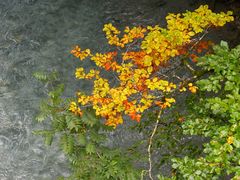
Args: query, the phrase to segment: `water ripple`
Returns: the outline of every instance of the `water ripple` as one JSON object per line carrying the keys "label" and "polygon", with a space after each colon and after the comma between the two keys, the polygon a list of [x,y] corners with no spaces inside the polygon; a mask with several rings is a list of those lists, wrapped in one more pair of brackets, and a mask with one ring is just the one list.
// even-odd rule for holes
{"label": "water ripple", "polygon": [[[164,24],[163,20],[167,12],[177,11],[179,4],[177,0],[166,3],[165,7],[162,6],[161,0],[137,0],[115,0],[110,0],[104,1],[94,0],[90,1],[86,0],[5,0],[0,2],[0,115],[0,180],[10,180],[53,179],[60,175],[68,176],[69,172],[67,165],[65,156],[60,152],[56,144],[49,148],[44,146],[42,138],[33,135],[32,131],[40,126],[34,120],[40,99],[44,97],[44,86],[37,82],[32,76],[33,72],[40,70],[58,70],[61,74],[62,80],[66,83],[66,87],[71,87],[66,89],[66,95],[71,97],[78,88],[89,88],[85,83],[79,84],[74,79],[74,70],[77,64],[73,57],[69,54],[70,49],[76,44],[80,44],[85,48],[92,48],[94,51],[99,50],[106,50],[106,41],[102,32],[103,24],[111,22],[121,28],[126,25],[141,25]],[[111,145],[129,145],[129,140],[141,138],[143,136],[138,134],[127,133],[125,128],[121,128],[110,136]],[[181,7],[188,8],[188,0],[181,1]],[[86,67],[90,67],[92,65],[87,63]]]}

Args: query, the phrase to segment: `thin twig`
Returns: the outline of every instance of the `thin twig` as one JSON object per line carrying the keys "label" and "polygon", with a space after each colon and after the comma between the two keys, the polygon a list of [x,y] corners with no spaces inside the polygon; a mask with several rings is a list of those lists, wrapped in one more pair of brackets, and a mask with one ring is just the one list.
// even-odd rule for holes
{"label": "thin twig", "polygon": [[144,175],[147,171],[146,170],[142,170],[141,173],[141,180],[143,180]]}
{"label": "thin twig", "polygon": [[103,160],[101,154],[100,156],[99,152],[96,152],[97,156],[102,160]]}
{"label": "thin twig", "polygon": [[190,49],[189,51],[191,51],[201,40],[205,37],[208,32],[208,30],[210,26],[208,26],[204,32],[203,35],[198,38],[198,39],[193,45]]}
{"label": "thin twig", "polygon": [[193,73],[196,71],[192,66],[187,63],[187,61],[185,61],[185,66]]}
{"label": "thin twig", "polygon": [[156,133],[159,122],[161,117],[162,111],[162,109],[161,109],[158,114],[157,120],[154,126],[154,128],[150,137],[149,142],[148,149],[148,153],[149,169],[148,168],[149,178],[152,180],[153,180],[152,173],[152,164],[151,155],[152,157],[151,150],[153,138]]}

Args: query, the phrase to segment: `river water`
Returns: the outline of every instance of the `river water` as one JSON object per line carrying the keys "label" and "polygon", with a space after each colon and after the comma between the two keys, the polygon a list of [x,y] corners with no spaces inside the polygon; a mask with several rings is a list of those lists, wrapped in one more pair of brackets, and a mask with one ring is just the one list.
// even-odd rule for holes
{"label": "river water", "polygon": [[[56,69],[61,75],[61,79],[67,86],[66,96],[72,96],[77,89],[82,88],[87,89],[87,85],[83,83],[78,83],[74,78],[74,70],[77,65],[77,60],[69,54],[72,47],[79,44],[84,48],[90,48],[94,51],[100,51],[108,48],[102,31],[103,25],[110,22],[119,27],[123,26],[165,24],[164,18],[168,12],[182,12],[187,9],[192,10],[198,6],[198,1],[181,0],[181,2],[177,0],[168,1],[156,0],[58,0],[1,0],[0,3],[0,180],[21,180],[54,179],[60,175],[67,176],[69,172],[65,157],[54,144],[51,148],[44,147],[42,137],[32,135],[32,130],[42,127],[34,119],[37,112],[39,102],[44,95],[44,86],[35,80],[32,76],[33,72],[41,70],[51,71]],[[127,134],[122,130],[125,128],[119,128],[112,137],[111,141],[124,144],[130,139],[138,138],[139,134]]]}

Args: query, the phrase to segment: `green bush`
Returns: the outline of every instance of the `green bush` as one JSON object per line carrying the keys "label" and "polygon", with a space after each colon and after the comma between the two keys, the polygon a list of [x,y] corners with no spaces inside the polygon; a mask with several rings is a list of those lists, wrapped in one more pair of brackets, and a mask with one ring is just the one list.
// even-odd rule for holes
{"label": "green bush", "polygon": [[62,95],[64,88],[63,84],[57,84],[57,75],[53,73],[49,75],[40,72],[33,74],[36,78],[48,84],[48,87],[54,87],[48,94],[47,98],[43,100],[40,106],[40,112],[36,119],[39,122],[47,121],[48,127],[42,130],[38,130],[34,131],[34,134],[42,135],[44,137],[46,145],[51,145],[54,137],[59,141],[60,147],[68,158],[71,164],[72,170],[72,175],[66,179],[87,179],[85,180],[94,179],[104,180],[111,179],[118,180],[127,179],[139,179],[140,171],[132,166],[132,160],[136,158],[125,150],[119,148],[117,149],[112,149],[106,146],[106,134],[110,132],[113,129],[105,125],[93,114],[95,114],[90,107],[86,110],[82,116],[76,116],[72,113],[68,111],[69,103],[72,99],[66,99],[62,97]]}
{"label": "green bush", "polygon": [[193,159],[188,156],[182,158],[176,158],[172,160],[173,164],[172,167],[176,169],[178,173],[177,176],[181,179],[192,179],[196,180],[205,179],[216,179],[228,175],[234,179],[240,179],[240,46],[238,46],[233,49],[229,49],[227,42],[221,42],[221,44],[214,47],[214,53],[200,58],[199,57],[197,65],[210,72],[209,77],[196,81],[201,91],[198,97],[190,103],[193,105],[182,126],[184,134],[189,135],[198,135],[206,138],[202,154]]}

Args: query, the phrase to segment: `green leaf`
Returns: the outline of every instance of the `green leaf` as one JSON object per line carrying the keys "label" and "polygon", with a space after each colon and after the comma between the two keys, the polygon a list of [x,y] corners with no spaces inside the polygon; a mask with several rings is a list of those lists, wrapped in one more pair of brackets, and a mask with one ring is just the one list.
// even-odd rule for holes
{"label": "green leaf", "polygon": [[94,112],[86,110],[82,113],[84,114],[81,116],[82,121],[87,124],[91,126],[91,127],[95,125],[98,121],[98,120],[94,114]]}
{"label": "green leaf", "polygon": [[34,72],[33,75],[37,80],[42,81],[44,82],[48,80],[48,77],[46,73],[44,72],[38,71],[40,72]]}
{"label": "green leaf", "polygon": [[180,166],[176,163],[173,163],[172,166],[173,169],[176,169]]}
{"label": "green leaf", "polygon": [[64,153],[68,154],[72,154],[74,149],[74,139],[72,135],[68,134],[63,134],[60,139],[60,143],[61,147],[64,152]]}
{"label": "green leaf", "polygon": [[240,140],[239,140],[235,138],[234,139],[233,144],[236,148],[240,148]]}
{"label": "green leaf", "polygon": [[46,145],[50,146],[52,144],[53,138],[53,134],[49,134],[45,135],[45,140],[44,141],[45,145]]}
{"label": "green leaf", "polygon": [[48,116],[47,114],[43,113],[39,113],[36,117],[35,119],[40,123],[44,121],[44,119],[45,121]]}
{"label": "green leaf", "polygon": [[92,143],[88,143],[86,146],[86,152],[89,154],[95,153],[96,149],[94,144]]}
{"label": "green leaf", "polygon": [[199,170],[198,170],[194,172],[197,174],[195,175],[199,175],[203,172]]}
{"label": "green leaf", "polygon": [[49,96],[54,99],[57,98],[63,93],[64,89],[64,84],[59,84],[54,90],[49,92]]}
{"label": "green leaf", "polygon": [[79,117],[72,114],[71,114],[67,116],[66,115],[66,120],[68,129],[71,130],[75,130],[77,133],[79,129],[81,129],[82,126],[81,125],[80,119],[81,120]]}
{"label": "green leaf", "polygon": [[228,91],[233,89],[235,84],[235,83],[230,81],[226,81],[225,84],[224,90]]}
{"label": "green leaf", "polygon": [[77,139],[78,143],[82,146],[85,146],[86,144],[86,136],[84,134],[80,133],[79,133],[77,137]]}
{"label": "green leaf", "polygon": [[225,41],[221,41],[220,44],[220,46],[226,48],[228,51],[229,48],[228,43]]}

